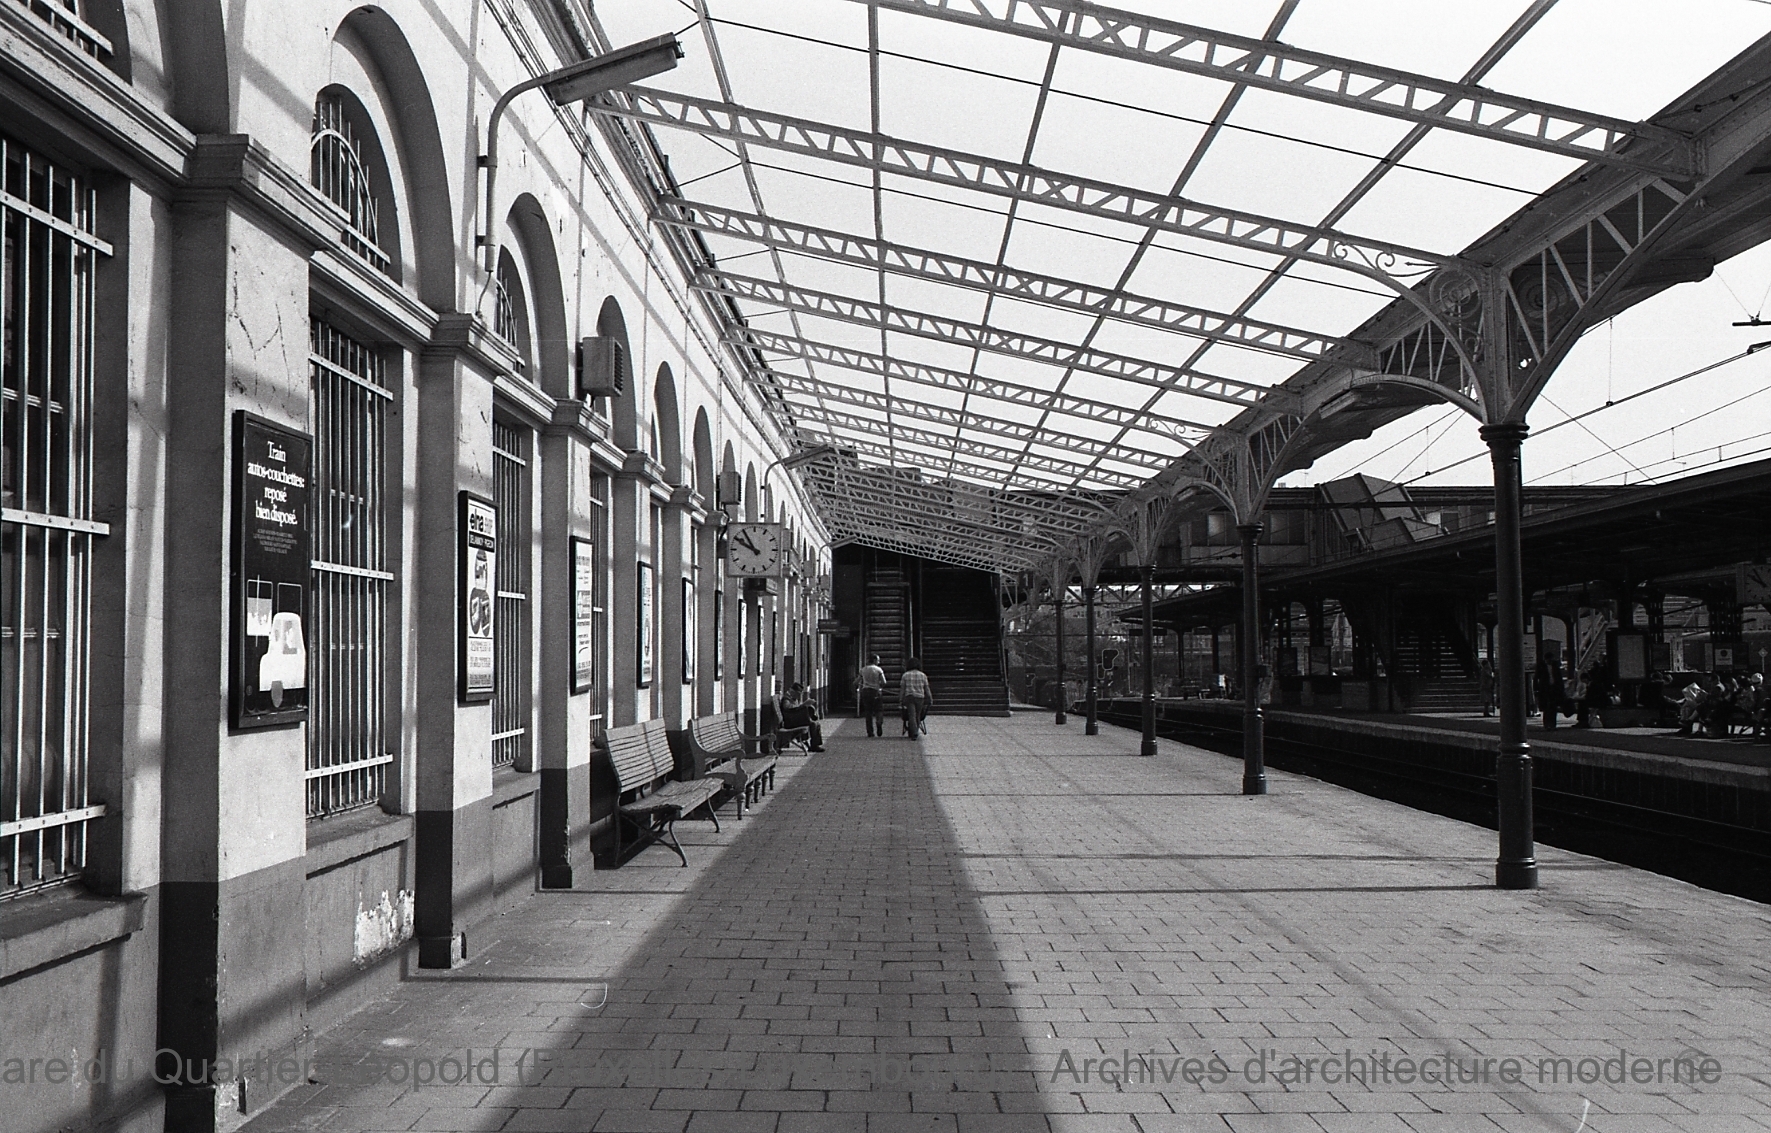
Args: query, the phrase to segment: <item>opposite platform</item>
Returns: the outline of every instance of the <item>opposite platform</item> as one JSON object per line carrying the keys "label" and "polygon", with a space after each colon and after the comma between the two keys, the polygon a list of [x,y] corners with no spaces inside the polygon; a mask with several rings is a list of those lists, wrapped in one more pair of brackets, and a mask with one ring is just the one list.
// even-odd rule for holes
{"label": "opposite platform", "polygon": [[[1241,797],[1239,763],[1165,740],[1156,759],[1138,759],[1136,733],[1054,727],[1046,715],[935,719],[927,741],[869,740],[848,720],[743,825],[687,839],[691,869],[657,848],[578,892],[541,894],[498,922],[495,942],[465,969],[412,980],[319,1042],[321,1079],[247,1125],[248,1130],[949,1130],[1277,1133],[1771,1129],[1771,920],[1766,907],[1598,860],[1545,848],[1541,891],[1492,889],[1493,833],[1278,771],[1265,798]],[[470,1082],[413,1088],[412,1075],[445,1075],[474,1063]]]}

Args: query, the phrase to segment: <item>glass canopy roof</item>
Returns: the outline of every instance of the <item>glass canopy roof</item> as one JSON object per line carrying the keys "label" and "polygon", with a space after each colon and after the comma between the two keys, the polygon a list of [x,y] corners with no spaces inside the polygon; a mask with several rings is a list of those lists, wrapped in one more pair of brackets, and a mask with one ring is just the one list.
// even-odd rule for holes
{"label": "glass canopy roof", "polygon": [[733,364],[763,388],[798,446],[837,449],[800,466],[835,536],[1007,570],[1036,562],[1214,433],[1255,422],[1309,366],[1370,366],[1371,347],[1347,337],[1568,175],[1593,162],[1679,177],[1679,135],[1648,118],[1771,31],[1771,5],[1750,0],[1497,0],[1457,5],[1390,0],[1143,0],[1112,9],[1056,0],[626,0],[597,9],[604,36],[617,45],[676,29],[687,52],[676,70],[601,107],[654,138],[653,212],[726,335]]}

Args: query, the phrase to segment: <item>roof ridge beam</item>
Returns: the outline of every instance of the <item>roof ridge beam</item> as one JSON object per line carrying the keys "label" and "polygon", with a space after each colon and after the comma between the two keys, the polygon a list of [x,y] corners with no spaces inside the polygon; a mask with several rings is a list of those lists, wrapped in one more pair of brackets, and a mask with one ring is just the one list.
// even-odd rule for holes
{"label": "roof ridge beam", "polygon": [[[1059,475],[1082,476],[1093,471],[1100,480],[1111,482],[1115,487],[1130,488],[1142,487],[1151,477],[1100,470],[1094,461],[1075,460],[1047,454],[1022,455],[1020,451],[958,436],[950,436],[885,421],[879,421],[830,409],[795,406],[794,411],[806,419],[834,427],[852,429],[866,436],[882,436],[901,442],[1007,464],[1012,467],[1018,460],[1030,466]],[[835,441],[839,446],[850,438],[838,436]]]}
{"label": "roof ridge beam", "polygon": [[824,159],[848,165],[1050,206],[1055,208],[1282,257],[1290,257],[1370,277],[1399,292],[1436,266],[1465,266],[1458,257],[1352,235],[1318,225],[1301,224],[1150,191],[800,118],[754,110],[740,105],[647,88],[629,86],[620,97],[607,97],[590,104],[596,112]]}
{"label": "roof ridge beam", "polygon": [[658,222],[734,238],[840,263],[953,285],[1044,305],[1185,334],[1202,339],[1315,362],[1334,350],[1372,354],[1371,348],[1351,340],[1297,328],[944,253],[748,213],[702,202],[667,198],[659,201],[652,214]]}
{"label": "roof ridge beam", "polygon": [[[923,454],[917,450],[901,450],[871,438],[871,434],[862,436],[840,436],[832,434],[817,434],[820,440],[860,455],[866,455],[880,462],[880,469],[909,467],[943,480],[955,479],[956,473],[945,459]],[[978,483],[974,485],[979,491],[994,492],[1004,491],[999,484]],[[1058,487],[1036,489],[1058,498],[1071,490]],[[1074,479],[1074,469],[1065,469],[1051,474],[1061,479]],[[928,486],[939,481],[932,480],[922,482]],[[1083,522],[1083,516],[1077,515],[1078,523]],[[1109,488],[1103,491],[1122,490]],[[856,474],[850,469],[849,476]]]}
{"label": "roof ridge beam", "polygon": [[999,379],[896,359],[751,327],[729,334],[736,345],[815,361],[859,372],[1031,407],[1118,426],[1134,428],[1192,442],[1200,432],[1209,433],[1215,425],[1086,398]]}
{"label": "roof ridge beam", "polygon": [[840,321],[897,332],[1115,378],[1155,388],[1242,406],[1281,410],[1298,408],[1295,394],[1269,386],[1076,345],[1021,332],[1007,331],[985,325],[711,269],[702,269],[690,287],[716,295],[768,303]]}
{"label": "roof ridge beam", "polygon": [[1473,83],[1442,79],[1142,14],[1071,0],[862,0],[880,8],[952,22],[1378,114],[1580,159],[1622,165],[1684,179],[1702,173],[1702,152],[1692,136],[1648,122],[1634,122],[1546,102],[1508,95]]}
{"label": "roof ridge beam", "polygon": [[[1068,494],[1051,493],[1052,498],[1039,504],[1022,501],[998,488],[949,479],[935,480],[909,480],[901,476],[889,475],[884,469],[857,464],[843,464],[840,478],[825,464],[809,465],[806,474],[809,480],[840,482],[841,491],[910,501],[914,514],[926,519],[930,508],[951,508],[960,492],[975,493],[982,507],[987,503],[989,515],[1008,521],[1012,530],[1025,530],[1019,524],[1029,520],[1070,531],[1083,531],[1102,518],[1100,509],[1077,506]],[[938,471],[941,476],[948,476],[944,465]]]}
{"label": "roof ridge beam", "polygon": [[[852,407],[891,413],[932,424],[973,431],[1006,440],[1043,446],[1099,458],[1105,455],[1118,462],[1151,469],[1152,475],[1171,466],[1175,458],[1121,446],[1110,454],[1103,454],[1104,443],[1022,423],[995,419],[972,412],[900,398],[814,378],[772,371],[767,374],[785,390]],[[795,416],[809,411],[807,406],[789,403]]]}

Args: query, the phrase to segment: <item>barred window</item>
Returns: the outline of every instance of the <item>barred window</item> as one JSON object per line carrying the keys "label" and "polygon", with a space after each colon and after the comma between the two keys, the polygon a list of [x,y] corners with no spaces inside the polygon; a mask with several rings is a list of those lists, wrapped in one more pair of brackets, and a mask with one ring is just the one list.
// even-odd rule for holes
{"label": "barred window", "polygon": [[394,574],[389,571],[384,492],[387,422],[392,400],[380,354],[317,317],[311,321],[312,426],[315,438],[312,494],[314,625],[309,645],[310,675],[306,809],[310,818],[377,804],[384,793],[386,772],[394,757],[385,725],[386,635]]}
{"label": "barred window", "polygon": [[94,200],[91,188],[79,174],[0,136],[0,555],[0,870],[0,899],[76,878],[85,865],[87,822],[106,813],[88,797],[88,731],[91,539],[109,529],[91,519],[92,276],[96,254],[111,250],[93,235]]}
{"label": "barred window", "polygon": [[326,196],[348,214],[349,221],[340,238],[349,250],[380,270],[391,274],[392,260],[380,245],[379,206],[365,160],[363,141],[357,125],[350,118],[340,94],[322,94],[316,104],[311,143],[311,180]]}
{"label": "barred window", "polygon": [[497,614],[495,621],[495,660],[498,676],[493,712],[492,760],[494,767],[517,766],[526,770],[532,767],[529,592],[532,530],[530,456],[533,435],[528,429],[494,417],[493,428],[494,499],[498,509]]}
{"label": "barred window", "polygon": [[104,34],[83,20],[79,0],[16,0],[19,4],[32,12],[74,43],[84,52],[100,60],[111,58],[114,50],[111,42]]}

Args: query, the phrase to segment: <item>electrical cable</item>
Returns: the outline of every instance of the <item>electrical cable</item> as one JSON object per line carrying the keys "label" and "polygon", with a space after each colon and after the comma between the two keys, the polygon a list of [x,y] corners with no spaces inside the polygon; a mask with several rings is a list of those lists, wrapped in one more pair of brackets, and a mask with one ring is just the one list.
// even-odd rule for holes
{"label": "electrical cable", "polygon": [[[1709,372],[1749,356],[1754,351],[1749,349],[1617,399],[1555,423],[1532,435],[1538,438],[1562,427],[1616,406],[1624,404]],[[1429,470],[1409,480],[1401,482],[1399,486],[1406,486],[1479,459],[1486,453],[1478,452],[1438,469]]]}
{"label": "electrical cable", "polygon": [[[1766,385],[1738,397],[1666,428],[1640,437],[1623,445],[1624,449],[1631,448],[1661,436],[1673,433],[1678,429],[1687,427],[1698,421],[1732,407],[1742,402],[1771,390],[1771,385]],[[1602,458],[1599,456],[1592,456],[1533,478],[1530,482],[1534,483],[1573,469]],[[1556,424],[1573,423],[1579,419],[1571,416],[1565,421]],[[1611,450],[1617,455],[1621,456],[1621,452]],[[1754,434],[1755,437],[1762,434]]]}
{"label": "electrical cable", "polygon": [[[1633,463],[1619,451],[1602,438],[1583,422],[1577,421],[1581,429],[1610,452],[1646,478],[1650,478],[1647,473]],[[1545,394],[1543,398],[1551,407],[1564,414],[1565,418],[1575,421],[1575,417]]]}

